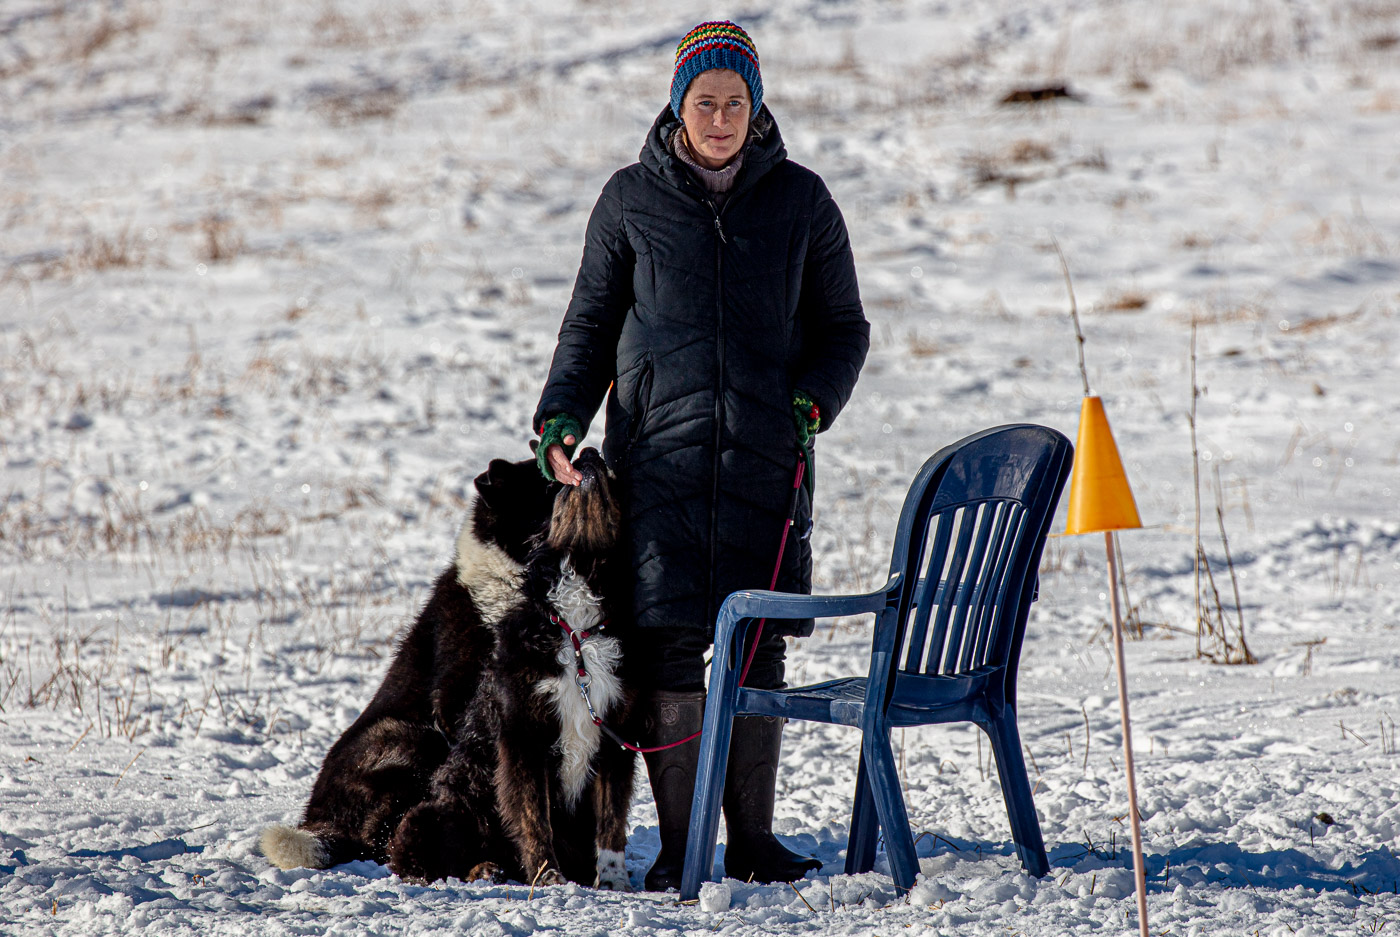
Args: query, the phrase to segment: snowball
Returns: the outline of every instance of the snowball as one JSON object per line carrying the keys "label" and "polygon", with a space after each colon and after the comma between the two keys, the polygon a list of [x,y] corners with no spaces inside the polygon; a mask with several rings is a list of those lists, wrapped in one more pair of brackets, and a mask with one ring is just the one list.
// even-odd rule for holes
{"label": "snowball", "polygon": [[728,910],[730,906],[732,897],[731,889],[727,884],[714,882],[707,882],[702,884],[699,895],[699,906],[702,911],[713,913],[720,913]]}

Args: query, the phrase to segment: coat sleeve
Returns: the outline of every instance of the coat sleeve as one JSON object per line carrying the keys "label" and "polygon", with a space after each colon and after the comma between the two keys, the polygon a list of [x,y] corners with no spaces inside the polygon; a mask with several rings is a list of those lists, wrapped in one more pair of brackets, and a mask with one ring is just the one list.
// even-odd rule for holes
{"label": "coat sleeve", "polygon": [[537,431],[544,420],[559,413],[568,413],[578,419],[585,435],[616,373],[616,348],[623,321],[633,303],[633,279],[635,256],[624,229],[620,177],[615,174],[604,188],[589,218],[583,255],[570,302],[562,323],[550,369],[532,424]]}
{"label": "coat sleeve", "polygon": [[818,180],[807,255],[804,263],[799,310],[803,340],[800,363],[794,387],[808,393],[820,408],[822,431],[829,428],[852,394],[869,347],[869,326],[860,301],[853,256],[842,214],[824,184]]}

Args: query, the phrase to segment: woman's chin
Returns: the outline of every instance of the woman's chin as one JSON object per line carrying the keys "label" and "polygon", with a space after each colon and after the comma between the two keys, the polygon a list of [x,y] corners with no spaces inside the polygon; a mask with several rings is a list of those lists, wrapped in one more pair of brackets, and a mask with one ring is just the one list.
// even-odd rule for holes
{"label": "woman's chin", "polygon": [[705,148],[700,155],[702,156],[709,165],[706,167],[715,170],[721,169],[731,161],[736,154],[737,150],[731,151],[717,152],[711,148]]}

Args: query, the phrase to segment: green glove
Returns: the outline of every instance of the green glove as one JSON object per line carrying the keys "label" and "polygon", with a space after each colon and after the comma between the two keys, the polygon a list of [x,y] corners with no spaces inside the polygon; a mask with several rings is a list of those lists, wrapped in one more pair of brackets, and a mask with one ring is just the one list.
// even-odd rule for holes
{"label": "green glove", "polygon": [[819,406],[805,392],[795,391],[793,399],[794,416],[797,429],[799,443],[805,447],[819,430],[821,425],[821,418]]}
{"label": "green glove", "polygon": [[[540,428],[541,439],[536,451],[537,463],[543,475],[550,481],[556,480],[547,458],[548,449],[554,444],[562,447],[567,458],[572,459],[575,450],[583,435],[582,429],[577,419],[566,413],[560,413],[544,421]],[[570,435],[575,439],[573,444],[565,444],[563,439]]]}

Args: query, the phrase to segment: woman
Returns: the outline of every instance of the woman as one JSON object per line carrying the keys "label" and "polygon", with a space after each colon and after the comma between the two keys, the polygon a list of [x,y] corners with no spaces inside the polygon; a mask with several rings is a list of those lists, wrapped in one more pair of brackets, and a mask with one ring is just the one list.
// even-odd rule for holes
{"label": "woman", "polygon": [[[869,345],[844,219],[819,176],[789,160],[764,97],[757,55],[749,35],[731,22],[698,25],[678,45],[670,103],[656,119],[637,163],[620,170],[607,182],[589,220],[582,263],[534,422],[540,434],[539,461],[546,476],[577,485],[569,458],[607,395],[604,456],[622,480],[634,577],[632,607],[645,665],[641,701],[650,746],[666,745],[699,731],[704,708],[704,653],[710,644],[719,605],[735,589],[770,587],[800,456],[812,464],[811,435],[828,427],[850,397]],[[725,873],[741,880],[792,881],[821,864],[785,849],[770,832],[782,721],[748,716],[735,723],[724,797],[728,836]],[[645,882],[650,891],[679,886],[699,747],[698,740],[645,756],[658,812],[662,849]],[[782,556],[778,590],[809,593],[811,486],[798,491],[796,520]],[[783,686],[784,635],[810,635],[812,622],[769,622],[748,674],[747,685],[766,689]]]}

